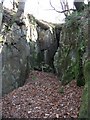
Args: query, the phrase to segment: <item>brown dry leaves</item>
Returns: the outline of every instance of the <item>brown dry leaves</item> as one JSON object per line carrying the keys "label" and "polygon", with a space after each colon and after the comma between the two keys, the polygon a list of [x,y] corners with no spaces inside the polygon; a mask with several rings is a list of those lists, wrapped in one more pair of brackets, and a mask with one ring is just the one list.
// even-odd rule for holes
{"label": "brown dry leaves", "polygon": [[36,71],[32,71],[24,86],[17,89],[13,91],[9,94],[3,97],[2,102],[3,102],[2,106],[3,113],[3,117],[8,118],[77,118],[80,106],[82,91],[83,91],[83,87],[81,88],[76,86],[76,82],[74,80],[69,84],[64,87],[64,93],[61,94],[60,92],[60,88],[62,87],[57,77],[52,74],[48,73],[40,72]]}

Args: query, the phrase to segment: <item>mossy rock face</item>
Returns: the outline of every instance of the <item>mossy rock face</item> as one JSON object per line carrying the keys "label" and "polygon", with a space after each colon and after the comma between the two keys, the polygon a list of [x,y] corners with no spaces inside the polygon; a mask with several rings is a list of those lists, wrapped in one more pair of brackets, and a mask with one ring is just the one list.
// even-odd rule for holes
{"label": "mossy rock face", "polygon": [[[85,84],[84,72],[84,68],[83,67],[87,57],[87,50],[86,52],[87,46],[88,36],[87,32],[88,24],[88,20],[86,16],[88,15],[88,9],[85,8],[85,11],[79,12],[81,13],[74,12],[69,16],[65,19],[65,23],[62,28],[62,30],[60,34],[60,41],[58,50],[55,55],[54,58],[54,66],[56,70],[56,72],[60,79],[63,84],[66,84],[70,82],[71,80],[76,79],[77,81],[77,85],[80,86],[84,86]],[[74,66],[73,64],[74,62]]]}
{"label": "mossy rock face", "polygon": [[81,105],[79,114],[79,118],[88,118],[88,84],[86,84],[83,92]]}
{"label": "mossy rock face", "polygon": [[84,74],[86,83],[83,93],[82,97],[82,101],[79,115],[79,118],[90,118],[90,87],[89,89],[90,83],[90,60],[85,63]]}
{"label": "mossy rock face", "polygon": [[85,99],[88,101],[88,107],[87,105],[88,113],[88,117],[90,120],[90,60],[88,60],[85,65],[85,70],[84,71],[86,84],[89,86],[87,86],[88,88],[88,92],[86,93],[88,96],[89,97]]}
{"label": "mossy rock face", "polygon": [[85,66],[84,75],[85,73],[85,78],[86,82],[89,82],[90,80],[90,60],[86,62]]}
{"label": "mossy rock face", "polygon": [[61,78],[63,78],[61,82],[62,82],[63,85],[65,85],[72,81],[74,78],[75,80],[75,63],[72,61],[70,66],[68,66],[65,72],[63,77]]}

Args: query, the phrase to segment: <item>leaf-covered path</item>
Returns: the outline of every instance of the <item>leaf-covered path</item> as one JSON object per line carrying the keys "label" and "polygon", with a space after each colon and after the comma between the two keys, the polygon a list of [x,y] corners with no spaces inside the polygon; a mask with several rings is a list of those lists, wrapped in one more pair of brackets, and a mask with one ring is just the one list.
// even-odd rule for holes
{"label": "leaf-covered path", "polygon": [[7,95],[3,98],[3,117],[10,118],[77,118],[80,106],[82,92],[83,90],[84,89],[76,86],[76,82],[74,80],[69,84],[64,87],[62,87],[57,77],[54,74],[42,72],[34,71],[32,73],[31,72],[27,81],[23,87],[19,87],[19,88],[13,91]]}

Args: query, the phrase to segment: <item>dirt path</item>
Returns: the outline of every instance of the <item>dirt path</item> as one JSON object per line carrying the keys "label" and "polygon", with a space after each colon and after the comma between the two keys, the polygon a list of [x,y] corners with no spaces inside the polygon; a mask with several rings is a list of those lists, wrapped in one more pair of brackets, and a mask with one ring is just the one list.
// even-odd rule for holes
{"label": "dirt path", "polygon": [[34,71],[30,74],[30,75],[27,81],[24,86],[17,89],[12,92],[4,97],[3,100],[3,117],[10,118],[77,118],[80,106],[81,97],[83,88],[80,88],[76,86],[76,82],[74,81],[73,81],[68,85],[63,88],[62,87],[57,77],[51,74],[42,72]]}

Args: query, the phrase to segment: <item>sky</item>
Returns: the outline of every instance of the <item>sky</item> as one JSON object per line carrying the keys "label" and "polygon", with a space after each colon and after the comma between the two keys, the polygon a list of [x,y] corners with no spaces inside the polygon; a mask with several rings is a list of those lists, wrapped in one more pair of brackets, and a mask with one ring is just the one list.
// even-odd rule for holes
{"label": "sky", "polygon": [[[49,22],[56,23],[60,23],[64,22],[64,19],[65,17],[63,13],[58,13],[53,10],[49,10],[53,8],[50,6],[49,0],[26,0],[25,9],[25,13],[29,13],[34,15],[37,19],[41,19]],[[53,5],[54,7],[55,5],[55,8],[58,8],[56,9],[62,11],[60,4],[60,1],[59,3],[60,0],[51,0],[51,1]],[[12,8],[12,3],[11,5],[12,0],[4,0],[4,6],[9,7],[7,8]],[[73,8],[73,0],[67,0],[69,5],[69,8]],[[84,0],[86,1],[88,0]]]}
{"label": "sky", "polygon": [[[30,8],[30,11],[30,12],[34,14],[37,18],[46,20],[47,21],[56,23],[55,22],[59,23],[57,22],[62,22],[64,18],[64,14],[62,14],[58,13],[53,10],[49,10],[52,9],[50,5],[49,0],[31,0],[27,0],[26,5],[26,11],[29,11]],[[52,0],[53,7],[54,5],[56,9],[57,7],[57,9],[62,11],[59,1],[60,0]],[[29,2],[30,1],[31,6],[29,8],[29,3],[28,5]]]}

